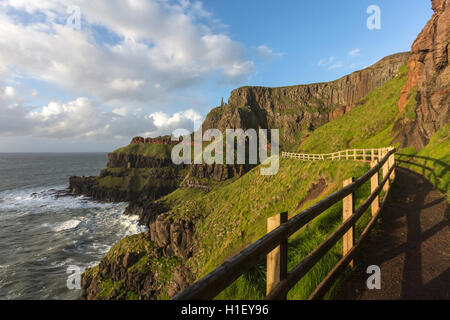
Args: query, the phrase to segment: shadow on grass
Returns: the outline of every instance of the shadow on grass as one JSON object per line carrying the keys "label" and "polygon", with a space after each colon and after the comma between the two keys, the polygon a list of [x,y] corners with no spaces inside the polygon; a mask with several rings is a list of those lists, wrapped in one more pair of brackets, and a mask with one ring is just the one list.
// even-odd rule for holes
{"label": "shadow on grass", "polygon": [[448,175],[449,168],[449,164],[439,159],[411,154],[397,153],[397,159],[396,160],[399,166],[403,167],[408,168],[420,174],[426,178],[432,183],[434,187],[445,193],[447,192],[449,186],[449,182],[447,180],[446,175]]}

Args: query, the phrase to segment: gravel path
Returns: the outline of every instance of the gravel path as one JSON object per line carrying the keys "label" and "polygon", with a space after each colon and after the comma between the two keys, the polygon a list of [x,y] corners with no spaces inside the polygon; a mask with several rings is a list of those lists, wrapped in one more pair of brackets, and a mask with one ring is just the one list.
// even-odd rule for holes
{"label": "gravel path", "polygon": [[[338,299],[378,300],[405,299],[450,299],[450,233],[449,229],[450,209],[445,197],[421,176],[407,169],[397,168],[396,181],[392,188],[390,198],[373,235],[363,246],[357,258],[357,267],[354,273],[342,284]],[[371,265],[378,265],[381,270],[381,289],[367,290],[366,281],[369,276],[366,272],[366,268]]]}

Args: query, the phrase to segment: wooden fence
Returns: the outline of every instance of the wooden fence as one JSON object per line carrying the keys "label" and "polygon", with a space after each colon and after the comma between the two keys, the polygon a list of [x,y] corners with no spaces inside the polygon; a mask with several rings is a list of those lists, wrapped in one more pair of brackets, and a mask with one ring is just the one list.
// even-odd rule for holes
{"label": "wooden fence", "polygon": [[[286,299],[288,292],[339,240],[343,237],[343,257],[313,292],[308,299],[319,299],[323,297],[338,277],[352,261],[360,246],[374,225],[386,201],[392,182],[395,178],[395,148],[385,148],[383,149],[376,149],[378,158],[371,162],[371,169],[362,176],[355,180],[351,178],[345,181],[343,188],[339,190],[287,220],[287,213],[282,213],[268,219],[268,233],[195,283],[172,299],[177,300],[198,300],[213,299],[239,277],[265,258],[267,259],[267,294],[266,299]],[[288,238],[301,228],[339,201],[343,201],[343,224],[331,234],[316,248],[295,267],[288,272],[287,267]],[[368,208],[371,208],[372,218],[356,242],[354,240],[354,227],[356,222]],[[371,194],[360,207],[355,210],[355,191],[370,179],[371,186]],[[383,189],[386,193],[380,205],[379,195]],[[379,183],[379,174],[382,170],[382,179]],[[334,154],[347,154],[346,150]],[[367,162],[365,154],[363,150],[363,159]],[[372,159],[375,154],[375,152],[370,152]],[[355,156],[357,152],[349,153]]]}
{"label": "wooden fence", "polygon": [[376,149],[375,148],[371,149],[351,149],[340,151],[334,153],[322,154],[310,154],[298,153],[282,152],[282,158],[289,158],[301,160],[306,161],[334,160],[344,160],[365,161],[370,162],[381,159],[383,154],[390,149],[388,148],[380,148]]}

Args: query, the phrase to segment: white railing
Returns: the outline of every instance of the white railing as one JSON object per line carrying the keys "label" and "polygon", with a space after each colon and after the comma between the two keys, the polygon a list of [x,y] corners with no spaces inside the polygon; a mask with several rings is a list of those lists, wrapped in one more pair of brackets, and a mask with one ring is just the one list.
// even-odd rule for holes
{"label": "white railing", "polygon": [[394,149],[394,147],[390,147],[386,148],[359,149],[349,149],[336,152],[333,153],[321,154],[293,153],[289,152],[282,152],[282,158],[287,158],[296,159],[304,161],[313,161],[336,160],[344,160],[365,161],[370,162],[374,161],[378,161],[384,157],[390,150]]}

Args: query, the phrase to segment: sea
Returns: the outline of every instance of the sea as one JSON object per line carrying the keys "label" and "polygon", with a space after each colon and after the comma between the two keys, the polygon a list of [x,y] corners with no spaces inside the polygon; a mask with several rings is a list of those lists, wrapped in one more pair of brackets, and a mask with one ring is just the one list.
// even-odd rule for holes
{"label": "sea", "polygon": [[105,167],[107,160],[107,153],[90,153],[4,154],[0,153],[0,300],[20,299],[31,300],[71,300],[81,298],[81,292],[77,275],[87,268],[97,265],[101,259],[115,243],[123,237],[145,231],[144,227],[138,225],[137,218],[123,215],[127,203],[107,203],[95,201],[83,196],[68,195],[69,177],[74,175],[81,176],[91,176],[98,175],[101,169]]}

